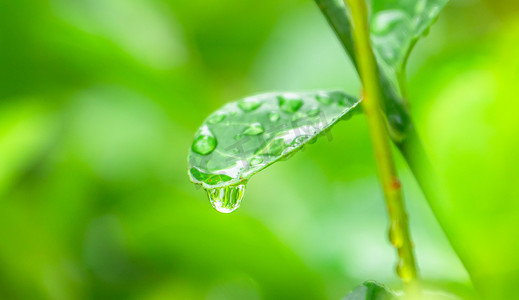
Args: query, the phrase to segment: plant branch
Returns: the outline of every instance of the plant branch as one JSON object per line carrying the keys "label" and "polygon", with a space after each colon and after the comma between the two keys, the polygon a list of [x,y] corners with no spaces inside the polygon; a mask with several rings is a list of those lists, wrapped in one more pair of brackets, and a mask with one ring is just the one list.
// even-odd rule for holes
{"label": "plant branch", "polygon": [[[470,276],[473,270],[460,252],[463,247],[457,243],[455,238],[448,234],[444,227],[445,223],[439,212],[448,208],[449,202],[441,188],[434,169],[423,145],[417,133],[409,111],[404,71],[398,74],[398,83],[402,96],[398,94],[387,77],[379,68],[379,78],[382,89],[383,99],[382,107],[386,113],[387,125],[392,140],[402,154],[418,183],[433,213],[449,242]],[[354,50],[351,23],[342,2],[334,0],[314,0],[338,37],[344,48],[352,60],[355,67],[359,71],[357,59]],[[406,70],[403,64],[402,70]],[[405,100],[400,97],[405,97]]]}
{"label": "plant branch", "polygon": [[378,168],[379,177],[383,188],[391,224],[390,229],[390,240],[398,251],[399,261],[397,269],[398,274],[405,283],[413,283],[417,278],[417,270],[408,225],[407,215],[405,211],[401,186],[397,173],[389,140],[385,119],[381,110],[382,93],[379,81],[379,75],[377,65],[370,42],[367,15],[367,9],[364,0],[344,0],[349,3],[354,27],[354,45],[358,67],[364,91],[364,98],[361,104],[367,119]]}

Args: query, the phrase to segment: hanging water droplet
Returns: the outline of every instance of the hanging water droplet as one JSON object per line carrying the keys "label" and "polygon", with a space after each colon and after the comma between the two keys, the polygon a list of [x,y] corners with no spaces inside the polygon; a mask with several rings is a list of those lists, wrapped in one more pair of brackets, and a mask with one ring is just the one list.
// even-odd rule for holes
{"label": "hanging water droplet", "polygon": [[279,121],[280,117],[280,114],[276,112],[270,112],[268,115],[269,119],[271,122],[275,122]]}
{"label": "hanging water droplet", "polygon": [[259,123],[254,123],[245,128],[244,131],[241,133],[244,135],[253,136],[261,134],[265,131],[264,130],[263,126]]}
{"label": "hanging water droplet", "polygon": [[317,95],[316,98],[316,100],[323,104],[328,105],[332,103],[332,99],[327,96],[321,95]]}
{"label": "hanging water droplet", "polygon": [[201,128],[199,133],[195,138],[192,144],[191,148],[193,152],[203,155],[207,155],[211,153],[215,149],[217,145],[217,141],[207,126],[205,126]]}
{"label": "hanging water droplet", "polygon": [[225,119],[226,118],[226,114],[220,113],[216,114],[214,114],[209,117],[207,121],[210,124],[215,124],[219,123]]}
{"label": "hanging water droplet", "polygon": [[259,164],[263,163],[264,159],[258,156],[256,156],[254,157],[250,160],[250,164],[251,166],[255,166]]}
{"label": "hanging water droplet", "polygon": [[389,231],[389,239],[392,245],[396,247],[397,249],[402,247],[404,242],[403,231],[402,227],[400,223],[395,221],[396,222],[391,222],[390,228]]}
{"label": "hanging water droplet", "polygon": [[399,259],[398,262],[396,269],[396,271],[398,275],[404,282],[408,282],[412,280],[413,276],[413,273],[411,269],[405,265],[402,259]]}
{"label": "hanging water droplet", "polygon": [[255,99],[242,99],[237,104],[240,109],[245,112],[250,112],[255,110],[261,106],[262,104],[263,103]]}
{"label": "hanging water droplet", "polygon": [[320,109],[319,107],[315,107],[313,108],[306,113],[306,115],[310,117],[314,117],[316,116],[320,113]]}
{"label": "hanging water droplet", "polygon": [[237,209],[240,205],[244,195],[245,189],[245,184],[239,184],[241,185],[230,186],[226,186],[219,188],[207,189],[208,196],[213,207],[218,211],[224,213],[228,213],[232,212]]}
{"label": "hanging water droplet", "polygon": [[298,98],[291,98],[294,96],[288,95],[284,96],[278,96],[278,101],[280,109],[288,113],[293,113],[299,110],[303,104],[302,100]]}

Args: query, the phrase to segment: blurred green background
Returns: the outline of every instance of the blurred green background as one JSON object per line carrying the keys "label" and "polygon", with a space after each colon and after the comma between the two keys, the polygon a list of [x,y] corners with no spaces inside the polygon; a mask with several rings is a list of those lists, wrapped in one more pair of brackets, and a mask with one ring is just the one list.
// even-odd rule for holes
{"label": "blurred green background", "polygon": [[[322,139],[287,162],[278,164],[255,176],[249,184],[242,207],[232,215],[219,214],[210,205],[205,193],[188,181],[186,156],[194,133],[205,117],[223,104],[250,94],[275,90],[308,90],[339,87],[358,95],[360,82],[331,30],[312,1],[165,0],[0,0],[0,299],[340,299],[362,281],[373,279],[401,289],[394,271],[395,253],[388,241],[384,201],[376,177],[371,147],[363,115],[337,125],[332,131],[332,140]],[[410,59],[408,75],[413,117],[451,197],[440,206],[441,225],[453,239],[453,246],[447,241],[402,159],[398,157],[421,276],[427,288],[444,290],[470,299],[478,294],[487,299],[519,299],[519,100],[519,3],[515,0],[452,0],[431,30],[430,35],[418,44]],[[460,253],[464,266],[453,249]]]}

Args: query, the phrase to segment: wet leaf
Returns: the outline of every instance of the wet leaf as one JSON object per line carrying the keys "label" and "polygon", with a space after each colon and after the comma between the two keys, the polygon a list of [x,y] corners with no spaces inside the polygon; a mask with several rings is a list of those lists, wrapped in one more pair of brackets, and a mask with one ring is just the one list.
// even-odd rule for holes
{"label": "wet leaf", "polygon": [[401,0],[388,1],[386,0],[371,0],[372,8],[370,29],[371,33],[371,38],[376,56],[382,66],[390,72],[400,73],[404,67],[408,56],[414,45],[420,37],[427,34],[431,25],[435,22],[441,10],[449,0],[419,0],[421,1]]}
{"label": "wet leaf", "polygon": [[207,189],[212,189],[232,185],[242,184],[253,175],[277,161],[288,157],[337,122],[352,114],[359,100],[338,91],[323,92],[289,93],[273,93],[263,94],[231,102],[209,116],[198,130],[191,146],[189,157],[189,176],[194,183],[201,184]]}
{"label": "wet leaf", "polygon": [[375,282],[367,281],[357,287],[344,298],[344,300],[386,300],[397,299],[396,295],[389,290],[385,287]]}

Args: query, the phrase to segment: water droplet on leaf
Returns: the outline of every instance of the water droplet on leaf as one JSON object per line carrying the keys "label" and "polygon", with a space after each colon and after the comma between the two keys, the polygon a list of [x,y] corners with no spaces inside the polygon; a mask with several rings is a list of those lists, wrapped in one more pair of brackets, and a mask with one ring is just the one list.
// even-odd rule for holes
{"label": "water droplet on leaf", "polygon": [[207,121],[210,124],[215,124],[219,123],[225,119],[227,115],[219,113],[221,114],[215,114],[210,116]]}
{"label": "water droplet on leaf", "polygon": [[308,137],[306,136],[299,136],[295,138],[292,142],[290,146],[293,147],[297,147],[304,143],[305,141]]}
{"label": "water droplet on leaf", "polygon": [[250,165],[253,166],[263,163],[263,158],[257,156],[253,157],[250,161]]}
{"label": "water droplet on leaf", "polygon": [[203,155],[207,155],[214,151],[217,145],[217,141],[216,139],[207,127],[208,126],[205,126],[201,128],[200,132],[195,138],[192,144],[191,148],[193,152]]}
{"label": "water droplet on leaf", "polygon": [[306,113],[308,117],[313,117],[317,116],[320,112],[320,108],[319,107],[315,107],[313,108]]}
{"label": "water droplet on leaf", "polygon": [[291,120],[293,122],[294,122],[299,120],[305,117],[306,115],[300,112],[295,113],[292,117]]}
{"label": "water droplet on leaf", "polygon": [[207,189],[208,196],[213,207],[218,211],[224,213],[228,213],[232,212],[237,209],[240,205],[244,195],[245,189],[245,184],[239,184],[241,185],[219,187],[219,188]]}
{"label": "water droplet on leaf", "polygon": [[254,99],[242,99],[237,104],[240,109],[245,112],[250,112],[255,110],[261,106],[262,104],[263,103],[259,101]]}
{"label": "water droplet on leaf", "polygon": [[279,121],[280,117],[280,114],[276,112],[270,112],[268,116],[270,121],[272,122],[276,122]]}
{"label": "water droplet on leaf", "polygon": [[278,96],[278,101],[280,109],[288,113],[293,113],[299,110],[303,104],[302,100],[298,98],[293,98],[289,95],[285,96]]}
{"label": "water droplet on leaf", "polygon": [[316,98],[316,100],[323,104],[328,105],[332,103],[332,99],[327,96],[319,95],[317,95]]}
{"label": "water droplet on leaf", "polygon": [[253,136],[261,134],[265,131],[264,130],[263,126],[259,123],[254,123],[245,128],[244,131],[241,133],[244,135]]}
{"label": "water droplet on leaf", "polygon": [[284,139],[280,138],[278,138],[270,141],[264,144],[260,149],[256,151],[255,155],[261,155],[276,156],[280,155],[287,146],[286,145]]}

